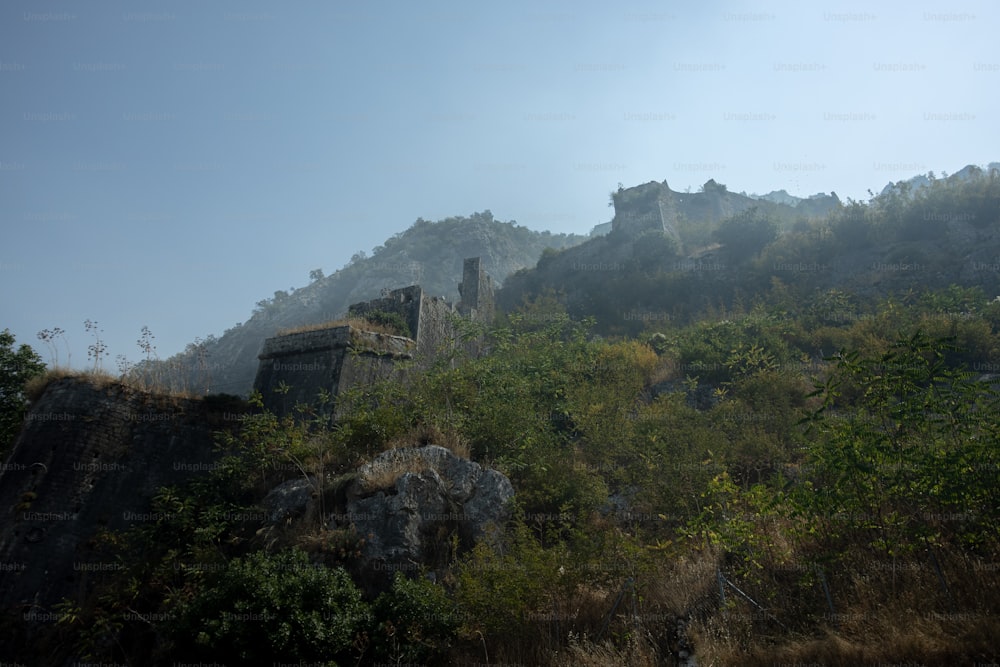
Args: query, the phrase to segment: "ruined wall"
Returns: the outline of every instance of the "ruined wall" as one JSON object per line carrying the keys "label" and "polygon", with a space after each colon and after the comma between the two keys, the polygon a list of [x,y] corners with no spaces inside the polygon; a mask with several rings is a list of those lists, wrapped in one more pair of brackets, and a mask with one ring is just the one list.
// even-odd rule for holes
{"label": "ruined wall", "polygon": [[51,383],[30,410],[8,460],[0,468],[0,609],[1,613],[13,613],[30,624],[56,622],[53,605],[65,597],[75,597],[91,571],[106,571],[116,564],[94,562],[89,541],[102,529],[120,530],[140,522],[158,520],[150,514],[150,500],[161,486],[180,484],[212,468],[216,460],[213,431],[237,425],[245,404],[152,395],[116,384],[100,387],[83,378],[66,378]]}
{"label": "ruined wall", "polygon": [[[403,381],[411,368],[427,368],[440,358],[462,347],[471,354],[478,354],[481,346],[477,341],[461,343],[454,319],[460,315],[489,323],[494,317],[494,289],[492,279],[482,270],[480,258],[465,259],[461,289],[463,300],[457,308],[442,298],[428,295],[417,285],[391,291],[381,298],[350,305],[349,315],[360,318],[377,311],[397,314],[408,324],[412,338],[366,332],[345,326],[268,338],[259,357],[260,362],[254,388],[262,394],[265,407],[279,416],[289,414],[297,404],[312,405],[320,415],[335,419],[335,398],[347,389],[393,378]],[[323,393],[331,399],[324,405],[317,400]]]}
{"label": "ruined wall", "polygon": [[348,311],[349,316],[364,318],[367,314],[378,311],[397,314],[408,324],[410,338],[417,339],[420,320],[420,312],[424,295],[421,287],[417,285],[393,290],[387,295],[378,299],[352,304]]}
{"label": "ruined wall", "polygon": [[492,279],[482,268],[481,257],[465,259],[463,267],[463,280],[459,287],[461,299],[458,309],[462,315],[478,321],[491,322],[495,315],[494,287]]}
{"label": "ruined wall", "polygon": [[424,296],[421,304],[419,329],[416,341],[419,354],[418,365],[422,367],[428,367],[439,357],[453,349],[456,344],[457,336],[454,320],[457,316],[455,309],[451,304],[440,297],[432,297]]}
{"label": "ruined wall", "polygon": [[612,233],[620,237],[634,239],[648,232],[658,232],[666,234],[680,244],[680,237],[676,227],[679,214],[677,196],[666,183],[650,182],[645,184],[614,193],[613,198],[615,213],[612,223]]}
{"label": "ruined wall", "polygon": [[[289,415],[297,404],[314,405],[320,414],[329,417],[333,416],[334,399],[346,389],[400,376],[403,371],[398,362],[413,359],[416,345],[411,339],[358,330],[348,325],[326,329],[290,334],[267,339],[259,356],[260,362],[254,388],[262,394],[265,407],[279,416]],[[332,399],[324,405],[320,405],[318,398],[324,393]]]}

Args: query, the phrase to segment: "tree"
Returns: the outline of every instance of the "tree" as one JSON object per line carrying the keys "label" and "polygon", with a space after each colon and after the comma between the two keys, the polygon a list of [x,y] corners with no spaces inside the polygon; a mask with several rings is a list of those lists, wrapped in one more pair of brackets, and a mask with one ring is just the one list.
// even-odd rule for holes
{"label": "tree", "polygon": [[317,268],[310,271],[309,276],[310,281],[314,282],[322,280],[325,276],[323,271],[321,268]]}
{"label": "tree", "polygon": [[257,551],[231,561],[226,569],[188,601],[182,603],[172,627],[178,655],[208,660],[235,660],[242,664],[272,664],[278,660],[296,664],[302,661],[318,664],[336,659],[350,660],[356,635],[370,624],[370,610],[345,570],[312,564],[304,551],[291,550],[273,554]]}
{"label": "tree", "polygon": [[0,451],[5,452],[21,428],[27,403],[24,387],[28,380],[42,373],[46,368],[41,358],[30,346],[23,344],[15,351],[15,337],[7,328],[0,332]]}
{"label": "tree", "polygon": [[717,241],[725,246],[725,252],[733,262],[737,262],[745,260],[757,254],[766,246],[778,237],[777,224],[756,206],[743,213],[730,218],[722,222],[714,234]]}

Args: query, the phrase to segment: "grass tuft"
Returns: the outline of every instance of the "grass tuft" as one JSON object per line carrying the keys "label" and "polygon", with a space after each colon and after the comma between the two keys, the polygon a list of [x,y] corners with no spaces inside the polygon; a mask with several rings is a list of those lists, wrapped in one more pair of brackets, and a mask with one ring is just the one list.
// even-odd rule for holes
{"label": "grass tuft", "polygon": [[376,323],[360,318],[344,318],[340,319],[319,323],[307,324],[289,328],[281,329],[276,333],[279,336],[322,330],[345,326],[350,326],[358,330],[395,336],[400,335],[398,331],[384,325]]}

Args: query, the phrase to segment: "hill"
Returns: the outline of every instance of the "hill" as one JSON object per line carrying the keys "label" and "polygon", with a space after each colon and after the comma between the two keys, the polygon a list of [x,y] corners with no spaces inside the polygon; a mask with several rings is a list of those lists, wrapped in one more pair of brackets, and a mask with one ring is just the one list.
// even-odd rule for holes
{"label": "hill", "polygon": [[136,371],[147,381],[170,389],[209,393],[248,394],[252,386],[258,363],[257,357],[264,340],[281,330],[333,320],[343,316],[351,304],[375,298],[385,291],[419,283],[427,293],[457,301],[464,257],[482,257],[484,270],[499,283],[515,271],[534,266],[546,248],[564,249],[587,240],[585,236],[537,232],[510,222],[495,220],[491,212],[487,210],[466,217],[458,216],[435,222],[419,219],[407,230],[395,235],[373,250],[370,256],[363,252],[357,253],[349,264],[329,276],[314,275],[314,282],[291,292],[279,290],[271,297],[260,301],[247,321],[227,330],[220,336],[211,336],[188,345],[185,351],[166,360],[145,364]]}
{"label": "hill", "polygon": [[[281,419],[255,398],[169,396],[129,387],[114,377],[43,375],[26,388],[30,410],[0,479],[7,519],[1,530],[0,653],[20,663],[62,665],[82,659],[110,664],[222,663],[237,655],[242,664],[509,664],[722,665],[995,664],[1000,657],[1000,446],[1000,298],[995,300],[1000,230],[1000,174],[968,171],[969,177],[934,179],[914,193],[903,189],[789,223],[780,209],[750,204],[712,183],[687,203],[658,182],[620,193],[612,232],[569,250],[546,250],[536,269],[509,278],[507,289],[525,299],[483,332],[485,354],[457,352],[452,363],[414,369],[410,381],[371,382],[338,396],[336,425],[307,410]],[[682,209],[700,208],[714,246],[698,249],[675,225]],[[423,242],[442,244],[449,225],[419,222]],[[893,253],[924,252],[919,266],[885,266]],[[259,314],[286,312],[290,295],[259,303]],[[583,317],[571,319],[560,299]]]}
{"label": "hill", "polygon": [[848,291],[870,304],[880,298],[957,285],[984,289],[988,294],[1000,294],[1000,228],[1000,172],[969,167],[943,180],[928,175],[926,187],[893,187],[865,202],[842,202],[833,195],[800,200],[795,207],[732,193],[712,180],[697,194],[676,193],[656,182],[614,192],[615,216],[611,233],[560,252],[545,252],[537,267],[511,275],[498,295],[499,307],[509,310],[549,292],[556,293],[573,318],[596,317],[599,331],[605,334],[634,335],[653,322],[680,324],[740,308],[783,291],[790,307],[802,307],[832,290]]}

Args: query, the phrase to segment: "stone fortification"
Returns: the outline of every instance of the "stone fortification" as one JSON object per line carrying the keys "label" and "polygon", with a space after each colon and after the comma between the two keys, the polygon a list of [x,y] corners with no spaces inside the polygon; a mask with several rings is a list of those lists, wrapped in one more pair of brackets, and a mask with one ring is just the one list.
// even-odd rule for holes
{"label": "stone fortification", "polygon": [[65,597],[77,602],[85,593],[89,573],[112,571],[118,564],[95,560],[94,539],[101,530],[123,530],[133,525],[166,518],[151,514],[150,501],[160,487],[179,484],[214,467],[217,459],[213,432],[238,423],[246,405],[241,401],[191,399],[153,395],[116,384],[101,386],[86,378],[69,377],[52,382],[30,409],[9,458],[0,469],[0,612],[14,614],[30,626],[58,621],[54,605]]}
{"label": "stone fortification", "polygon": [[463,280],[459,287],[461,300],[457,307],[458,311],[464,316],[474,320],[488,322],[493,320],[495,314],[494,285],[492,279],[482,268],[481,257],[465,259],[463,267]]}
{"label": "stone fortification", "polygon": [[[330,328],[284,335],[267,339],[259,356],[260,362],[254,387],[263,396],[265,407],[279,416],[287,415],[299,404],[315,406],[325,416],[332,416],[336,398],[352,386],[364,385],[399,376],[403,367],[398,362],[412,361],[417,344],[409,338],[359,330],[351,326],[344,325]],[[325,402],[318,400],[325,395],[329,400]]]}
{"label": "stone fortification", "polygon": [[442,298],[427,295],[418,284],[390,291],[381,298],[354,304],[349,308],[349,316],[356,319],[376,319],[377,314],[394,314],[407,324],[410,338],[366,331],[347,325],[341,325],[319,330],[283,335],[267,339],[259,356],[260,363],[254,386],[261,394],[266,408],[278,415],[288,414],[298,404],[311,405],[324,416],[335,418],[336,397],[353,387],[368,385],[384,379],[404,380],[411,369],[428,367],[441,357],[461,347],[476,354],[476,346],[460,341],[456,321],[459,317],[489,323],[495,314],[493,280],[482,270],[480,258],[465,259],[462,283],[459,288],[463,300],[455,306]]}
{"label": "stone fortification", "polygon": [[418,284],[409,287],[393,290],[382,298],[350,305],[349,316],[363,319],[377,312],[392,313],[400,316],[408,327],[410,336],[415,344],[415,353],[418,364],[423,366],[431,362],[441,350],[454,346],[455,333],[452,321],[456,311],[454,306],[441,297],[427,295]]}
{"label": "stone fortification", "polygon": [[615,215],[612,221],[612,231],[616,236],[634,239],[648,232],[662,233],[674,239],[679,245],[680,237],[675,224],[678,222],[677,203],[677,194],[672,191],[665,181],[661,183],[653,182],[627,189],[620,190],[613,195]]}

